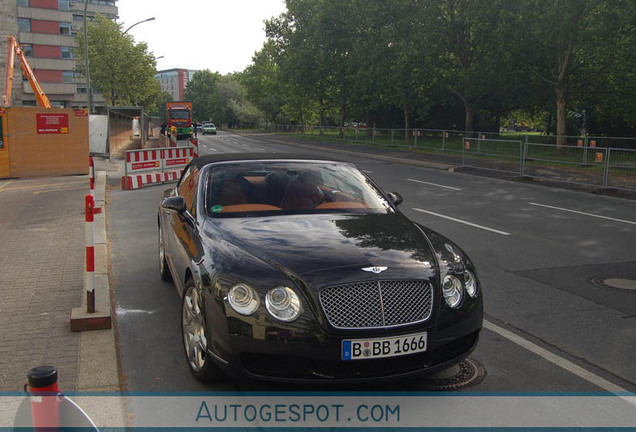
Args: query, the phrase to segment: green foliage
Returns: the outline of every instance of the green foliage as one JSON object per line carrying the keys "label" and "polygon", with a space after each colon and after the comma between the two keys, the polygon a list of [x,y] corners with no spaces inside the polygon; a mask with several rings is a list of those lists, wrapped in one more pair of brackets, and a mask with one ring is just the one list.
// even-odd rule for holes
{"label": "green foliage", "polygon": [[261,109],[268,121],[288,121],[309,124],[341,124],[354,120],[375,124],[379,127],[407,127],[436,122],[437,128],[450,128],[459,116],[465,120],[458,128],[498,131],[503,120],[524,111],[536,123],[540,117],[554,130],[558,124],[560,134],[580,132],[566,129],[571,112],[585,113],[587,131],[592,133],[635,132],[636,104],[636,3],[632,0],[492,0],[486,4],[481,0],[287,0],[287,12],[266,22],[268,40],[241,77],[248,99]]}
{"label": "green foliage", "polygon": [[[135,43],[132,37],[123,33],[120,25],[100,15],[96,15],[96,19],[87,25],[88,51],[91,83],[93,88],[102,93],[109,105],[118,106],[140,105],[152,112],[157,111],[161,98],[161,89],[154,77],[156,70],[155,58],[149,51],[146,43]],[[75,51],[75,55],[78,60],[78,72],[84,73],[85,68],[83,31],[78,34],[79,47]]]}
{"label": "green foliage", "polygon": [[245,98],[245,89],[238,76],[230,75],[221,76],[217,73],[213,73],[208,70],[195,72],[186,89],[185,98],[193,103],[193,118],[199,121],[210,120],[220,125],[225,125],[229,127],[259,126],[263,115],[261,111],[252,103]]}
{"label": "green foliage", "polygon": [[215,122],[220,123],[219,119],[221,114],[218,94],[217,89],[217,84],[220,78],[220,74],[207,70],[197,71],[187,85],[184,96],[185,100],[192,102],[193,106],[193,119],[197,121],[211,120]]}

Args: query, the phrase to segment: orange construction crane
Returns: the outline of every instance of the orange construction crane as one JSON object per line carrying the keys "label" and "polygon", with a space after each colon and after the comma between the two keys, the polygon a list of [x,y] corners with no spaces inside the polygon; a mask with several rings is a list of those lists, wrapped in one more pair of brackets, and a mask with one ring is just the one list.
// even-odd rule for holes
{"label": "orange construction crane", "polygon": [[7,107],[11,106],[11,98],[15,56],[17,55],[20,61],[21,67],[24,74],[27,78],[35,94],[38,106],[47,108],[51,108],[50,102],[40,85],[23,51],[20,47],[14,36],[8,36],[7,39],[8,44],[7,51],[6,67],[4,83],[4,91],[2,99],[3,106]]}

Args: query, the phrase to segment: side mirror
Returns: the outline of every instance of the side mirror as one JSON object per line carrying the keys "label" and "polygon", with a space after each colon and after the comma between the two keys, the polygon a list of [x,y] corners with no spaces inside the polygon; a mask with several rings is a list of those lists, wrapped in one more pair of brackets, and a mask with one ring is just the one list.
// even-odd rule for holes
{"label": "side mirror", "polygon": [[186,211],[186,206],[184,197],[178,196],[174,196],[166,198],[162,201],[161,206],[164,210],[166,210],[170,212],[183,213]]}
{"label": "side mirror", "polygon": [[400,205],[403,201],[403,197],[399,193],[395,192],[388,192],[387,195],[391,202],[396,206]]}

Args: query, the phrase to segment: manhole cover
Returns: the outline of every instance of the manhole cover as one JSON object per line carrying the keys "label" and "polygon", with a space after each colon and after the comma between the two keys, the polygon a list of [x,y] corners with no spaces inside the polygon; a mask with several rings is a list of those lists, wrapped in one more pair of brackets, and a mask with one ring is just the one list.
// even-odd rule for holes
{"label": "manhole cover", "polygon": [[463,361],[447,369],[429,377],[424,378],[421,383],[426,389],[435,390],[454,390],[474,386],[482,382],[486,376],[486,370],[482,363],[470,357]]}
{"label": "manhole cover", "polygon": [[622,290],[631,290],[636,291],[636,279],[629,277],[625,277],[620,276],[616,277],[597,277],[592,279],[592,283],[596,285],[601,287]]}
{"label": "manhole cover", "polygon": [[636,290],[636,280],[624,278],[609,278],[604,280],[604,284],[617,289]]}

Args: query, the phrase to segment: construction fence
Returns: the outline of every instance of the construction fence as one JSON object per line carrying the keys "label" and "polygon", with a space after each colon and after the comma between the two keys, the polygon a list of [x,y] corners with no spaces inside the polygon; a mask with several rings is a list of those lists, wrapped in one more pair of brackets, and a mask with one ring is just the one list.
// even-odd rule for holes
{"label": "construction fence", "polygon": [[395,148],[421,152],[435,160],[443,159],[457,166],[497,171],[524,177],[557,181],[609,189],[636,191],[636,137],[626,138],[614,137],[568,136],[559,141],[556,136],[542,134],[467,132],[451,130],[411,129],[383,129],[359,127],[329,127],[286,125],[271,125],[270,131],[278,133],[290,133],[318,139],[338,140],[382,147]]}

